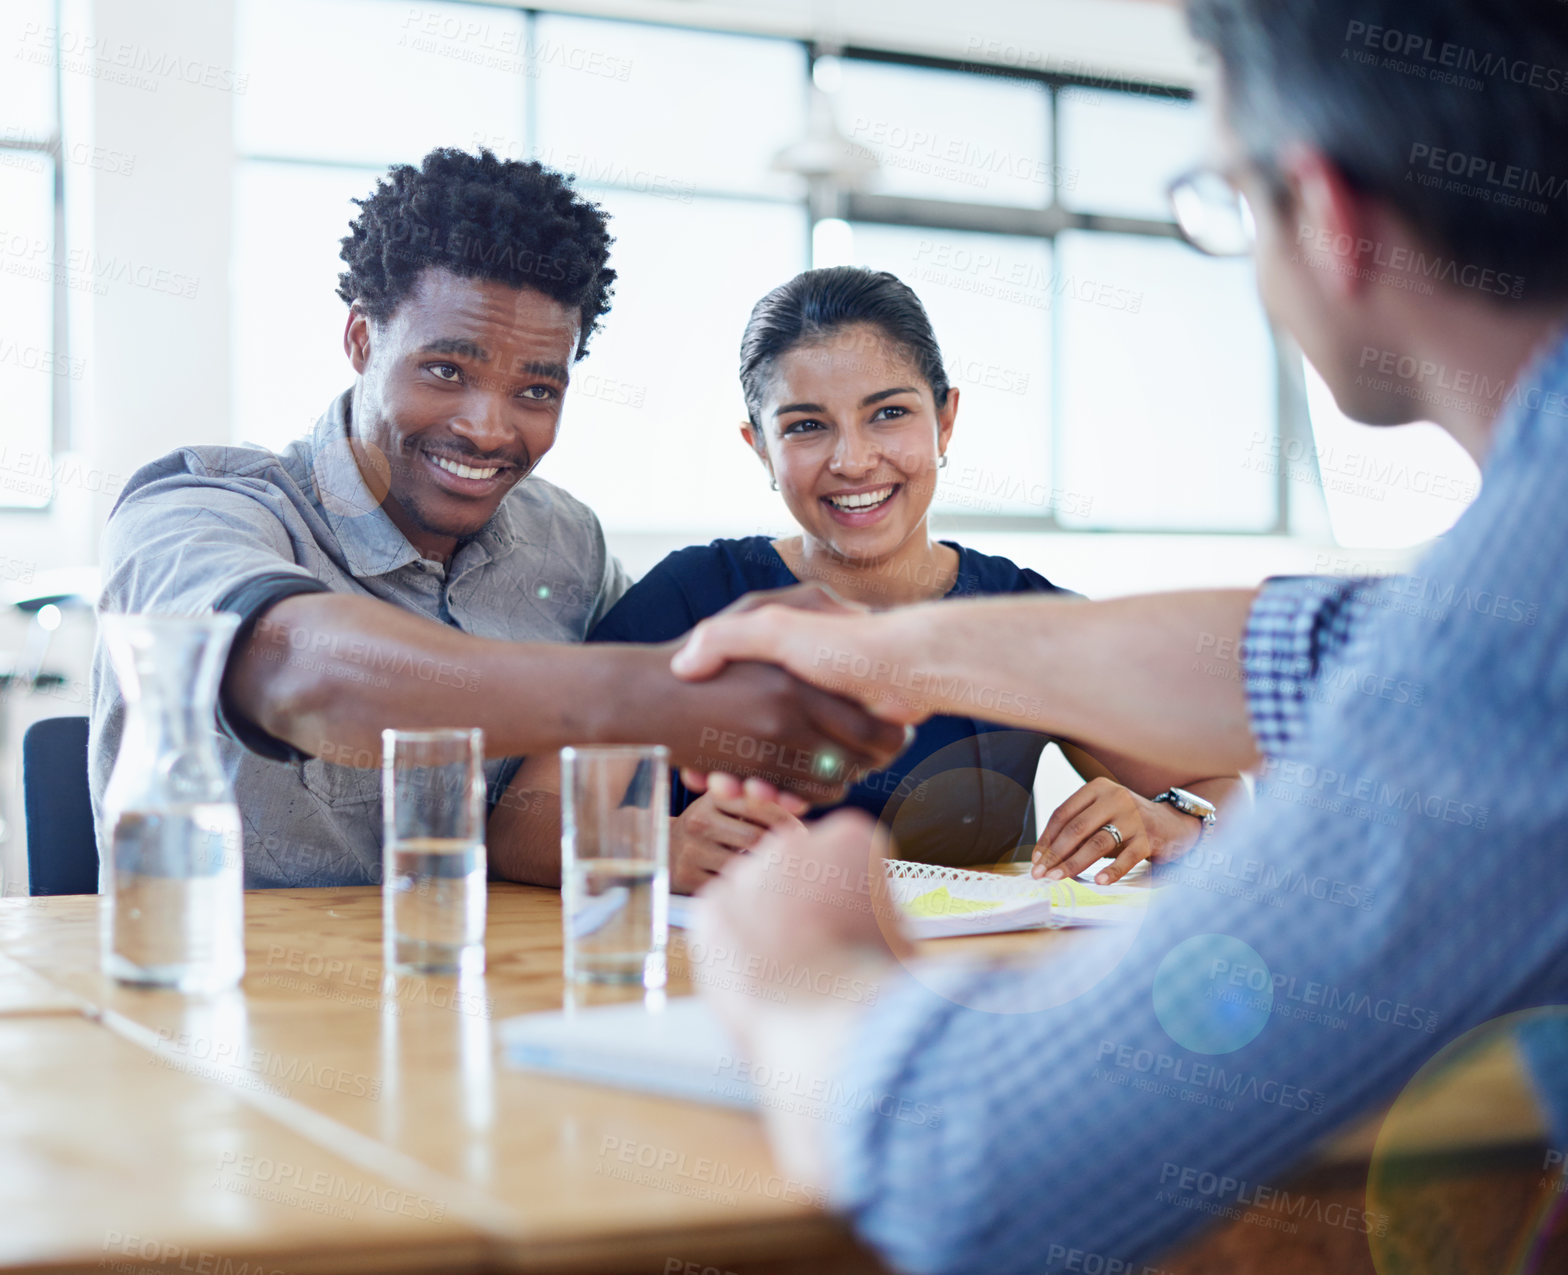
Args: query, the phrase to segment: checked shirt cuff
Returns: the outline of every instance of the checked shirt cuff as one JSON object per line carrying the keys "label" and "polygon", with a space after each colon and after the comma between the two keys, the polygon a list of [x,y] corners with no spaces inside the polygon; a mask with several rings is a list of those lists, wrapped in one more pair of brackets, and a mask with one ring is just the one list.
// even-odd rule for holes
{"label": "checked shirt cuff", "polygon": [[1309,695],[1326,662],[1346,645],[1364,613],[1366,593],[1372,582],[1361,578],[1304,577],[1276,577],[1265,582],[1250,613],[1242,653],[1249,721],[1260,754],[1271,759],[1296,753],[1304,737]]}

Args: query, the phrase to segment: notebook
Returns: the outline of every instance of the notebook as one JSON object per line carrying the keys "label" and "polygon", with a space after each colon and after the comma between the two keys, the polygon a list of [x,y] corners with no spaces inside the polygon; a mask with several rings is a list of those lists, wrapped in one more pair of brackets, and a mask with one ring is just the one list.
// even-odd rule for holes
{"label": "notebook", "polygon": [[501,1021],[496,1028],[506,1060],[517,1067],[700,1102],[745,1108],[758,1104],[749,1065],[739,1057],[721,1023],[705,1003],[693,996],[601,1006],[579,1010],[528,1014]]}
{"label": "notebook", "polygon": [[[696,997],[651,996],[646,1000],[584,1009],[529,1014],[501,1021],[496,1030],[507,1062],[521,1068],[705,1103],[752,1109],[758,1101],[750,1067],[707,1004]],[[985,873],[904,861],[887,861],[888,887],[914,937],[926,938],[1056,926],[1135,924],[1146,909],[1151,890],[1137,885],[1098,886],[1076,880],[1046,883],[1023,875]],[[670,912],[671,925],[690,924],[703,900],[673,897]]]}
{"label": "notebook", "polygon": [[924,939],[1042,928],[1052,925],[1053,912],[1052,884],[1023,876],[988,873],[902,860],[888,860],[885,865],[890,897],[903,914],[906,932],[914,939]]}
{"label": "notebook", "polygon": [[[1121,883],[1103,886],[1076,879],[1048,882],[1017,874],[985,872],[898,860],[886,861],[889,893],[904,915],[906,932],[916,940],[1036,929],[1136,924],[1146,909],[1151,892],[1148,887]],[[701,905],[700,900],[675,896],[670,900],[670,925],[680,928],[690,927]]]}

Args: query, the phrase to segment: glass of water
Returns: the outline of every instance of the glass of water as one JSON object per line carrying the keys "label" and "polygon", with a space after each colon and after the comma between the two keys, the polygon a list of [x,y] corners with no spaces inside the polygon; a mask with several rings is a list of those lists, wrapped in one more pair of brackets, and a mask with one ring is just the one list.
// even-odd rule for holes
{"label": "glass of water", "polygon": [[657,746],[611,746],[562,749],[562,851],[564,972],[568,981],[631,983],[654,989],[665,985],[669,878],[669,751]]}
{"label": "glass of water", "polygon": [[486,905],[485,786],[481,729],[445,729],[426,731],[383,730],[382,776],[384,836],[383,922],[386,966],[394,973],[447,974],[483,971]]}

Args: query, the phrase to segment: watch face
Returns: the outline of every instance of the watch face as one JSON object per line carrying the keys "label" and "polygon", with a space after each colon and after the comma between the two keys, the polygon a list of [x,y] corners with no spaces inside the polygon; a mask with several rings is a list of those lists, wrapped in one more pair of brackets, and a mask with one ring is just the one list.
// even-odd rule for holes
{"label": "watch face", "polygon": [[1184,813],[1207,820],[1213,818],[1216,812],[1216,806],[1207,800],[1180,788],[1172,787],[1169,791],[1172,804]]}

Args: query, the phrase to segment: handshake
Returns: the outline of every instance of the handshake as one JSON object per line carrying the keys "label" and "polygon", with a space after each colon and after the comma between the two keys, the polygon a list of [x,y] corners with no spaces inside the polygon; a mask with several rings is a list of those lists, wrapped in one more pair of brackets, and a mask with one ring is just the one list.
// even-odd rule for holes
{"label": "handshake", "polygon": [[654,649],[676,682],[664,704],[658,737],[665,741],[689,788],[703,790],[711,773],[763,781],[797,800],[784,802],[801,814],[808,804],[833,803],[870,772],[884,768],[908,744],[912,726],[930,715],[930,708],[889,683],[883,615],[844,601],[824,585],[804,584],[750,594],[701,624],[680,642]]}

